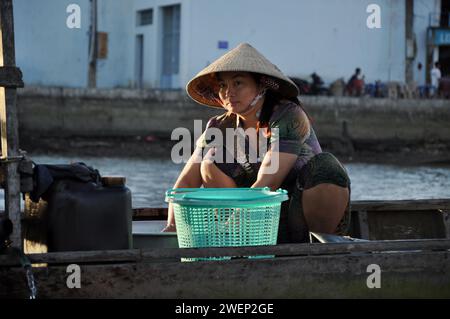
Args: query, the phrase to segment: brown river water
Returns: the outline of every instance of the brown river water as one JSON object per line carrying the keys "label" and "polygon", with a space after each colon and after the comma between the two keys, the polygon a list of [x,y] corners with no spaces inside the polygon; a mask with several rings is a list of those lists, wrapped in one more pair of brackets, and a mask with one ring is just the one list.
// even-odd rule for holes
{"label": "brown river water", "polygon": [[[450,198],[450,166],[407,166],[358,163],[345,164],[352,182],[352,200],[390,200],[413,199]],[[152,159],[89,157],[50,156],[32,156],[33,161],[38,164],[67,164],[71,162],[83,162],[89,166],[98,169],[102,176],[113,175],[126,177],[126,183],[132,194],[133,207],[166,207],[164,196],[165,192],[172,187],[183,165],[174,163],[170,160]],[[4,206],[4,201],[0,200],[0,205]]]}

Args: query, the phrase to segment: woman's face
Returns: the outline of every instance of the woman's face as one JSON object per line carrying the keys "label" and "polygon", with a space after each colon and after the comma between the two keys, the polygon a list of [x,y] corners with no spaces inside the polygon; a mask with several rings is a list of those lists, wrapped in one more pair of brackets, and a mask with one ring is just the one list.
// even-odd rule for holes
{"label": "woman's face", "polygon": [[246,72],[223,72],[218,74],[219,92],[219,96],[224,108],[233,113],[239,114],[246,113],[249,109],[249,105],[258,94],[260,89],[252,75]]}

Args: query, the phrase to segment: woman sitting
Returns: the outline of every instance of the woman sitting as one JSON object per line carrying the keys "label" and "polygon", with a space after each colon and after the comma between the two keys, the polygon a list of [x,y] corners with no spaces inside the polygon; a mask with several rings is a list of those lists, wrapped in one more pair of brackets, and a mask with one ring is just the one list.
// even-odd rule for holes
{"label": "woman sitting", "polygon": [[[225,113],[210,119],[204,132],[197,142],[196,148],[175,183],[174,188],[196,188],[202,186],[212,188],[257,187],[269,187],[274,190],[280,188],[287,189],[290,199],[282,204],[278,239],[278,243],[297,242],[305,242],[309,240],[308,231],[326,233],[343,234],[347,231],[350,215],[350,181],[345,169],[342,165],[332,154],[323,152],[308,117],[297,98],[299,92],[297,86],[274,65],[249,44],[241,44],[211,64],[194,77],[187,85],[187,92],[192,99],[201,104],[224,109]],[[169,204],[167,227],[163,231],[176,231],[172,204]],[[236,143],[236,136],[241,138],[246,143]],[[211,138],[215,135],[220,135],[225,139]],[[231,129],[235,133],[231,136],[226,132]],[[216,134],[219,130],[223,134]]]}

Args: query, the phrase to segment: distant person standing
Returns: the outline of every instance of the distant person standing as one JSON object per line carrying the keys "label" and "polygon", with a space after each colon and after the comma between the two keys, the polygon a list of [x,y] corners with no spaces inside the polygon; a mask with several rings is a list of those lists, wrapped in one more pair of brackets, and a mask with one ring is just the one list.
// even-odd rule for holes
{"label": "distant person standing", "polygon": [[441,74],[439,62],[435,62],[434,66],[430,72],[431,80],[430,97],[434,97],[435,96],[437,91],[438,91],[439,86],[439,82],[442,76]]}
{"label": "distant person standing", "polygon": [[348,82],[346,88],[347,94],[351,96],[361,96],[363,92],[364,84],[364,76],[361,75],[361,70],[360,68],[356,68],[354,73]]}
{"label": "distant person standing", "polygon": [[421,62],[420,61],[417,65],[417,83],[418,87],[417,88],[417,92],[420,98],[422,98],[426,97],[426,83],[424,79],[423,66]]}
{"label": "distant person standing", "polygon": [[419,86],[422,86],[426,84],[424,80],[423,73],[423,66],[421,62],[420,61],[417,65],[418,81],[417,81]]}

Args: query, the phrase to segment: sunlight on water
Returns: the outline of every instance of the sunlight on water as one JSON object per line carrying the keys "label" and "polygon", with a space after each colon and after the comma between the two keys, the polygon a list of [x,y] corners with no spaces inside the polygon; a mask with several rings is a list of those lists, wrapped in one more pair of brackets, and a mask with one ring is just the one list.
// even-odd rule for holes
{"label": "sunlight on water", "polygon": [[346,165],[352,184],[352,199],[357,200],[388,200],[411,199],[450,198],[450,167],[422,166],[405,166],[389,165],[354,163]]}

